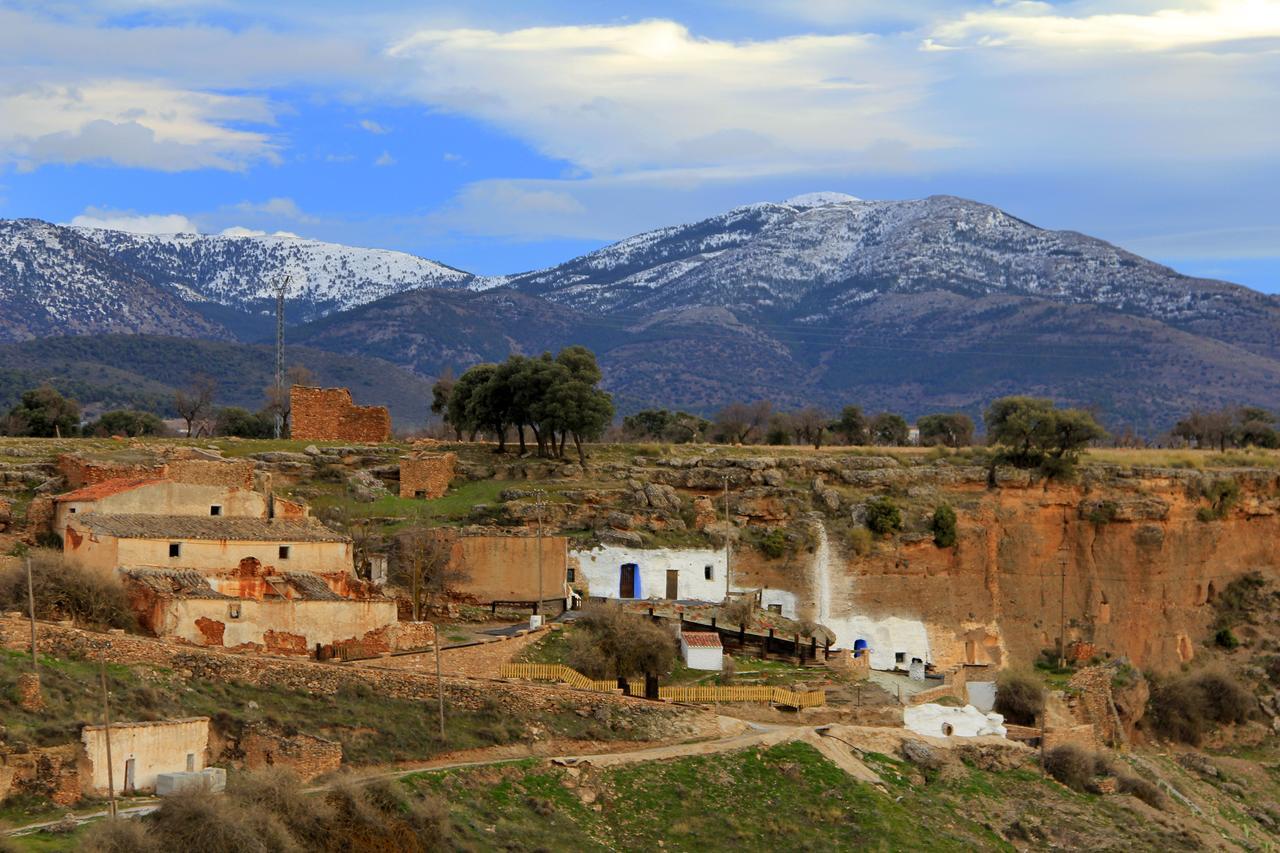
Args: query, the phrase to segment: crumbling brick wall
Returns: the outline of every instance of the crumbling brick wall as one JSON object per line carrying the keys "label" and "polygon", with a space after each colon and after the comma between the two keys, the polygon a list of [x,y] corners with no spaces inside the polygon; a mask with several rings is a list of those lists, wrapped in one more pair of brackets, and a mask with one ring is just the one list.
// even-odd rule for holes
{"label": "crumbling brick wall", "polygon": [[380,406],[355,406],[348,388],[317,388],[295,385],[290,389],[291,421],[291,438],[306,440],[334,440],[367,443],[380,443],[388,440],[391,432],[391,422],[388,410]]}
{"label": "crumbling brick wall", "polygon": [[248,769],[255,770],[267,767],[284,767],[293,770],[305,783],[320,776],[337,771],[342,765],[342,747],[338,742],[298,732],[286,733],[262,723],[249,723],[239,741],[239,750],[243,757],[243,766]]}
{"label": "crumbling brick wall", "polygon": [[165,476],[176,482],[192,485],[216,486],[229,488],[254,489],[255,462],[251,459],[236,459],[220,460],[175,458],[168,462]]}
{"label": "crumbling brick wall", "polygon": [[19,753],[0,751],[0,802],[13,795],[22,794],[46,798],[60,806],[72,805],[82,799],[81,756],[78,744],[33,749]]}
{"label": "crumbling brick wall", "polygon": [[457,459],[456,453],[448,452],[441,454],[423,454],[402,457],[400,461],[400,497],[405,498],[421,497],[427,499],[435,499],[444,495],[455,474]]}
{"label": "crumbling brick wall", "polygon": [[124,462],[89,459],[75,454],[63,454],[58,457],[56,465],[58,471],[66,481],[68,489],[74,490],[108,480],[124,478],[129,479],[139,479],[162,478],[166,475],[167,466],[161,462],[151,461]]}

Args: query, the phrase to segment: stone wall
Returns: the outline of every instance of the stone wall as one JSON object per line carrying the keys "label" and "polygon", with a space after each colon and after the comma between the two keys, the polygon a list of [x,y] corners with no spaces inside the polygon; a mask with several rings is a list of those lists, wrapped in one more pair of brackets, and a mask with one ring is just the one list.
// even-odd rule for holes
{"label": "stone wall", "polygon": [[364,443],[380,443],[388,440],[391,433],[391,422],[388,410],[380,406],[355,406],[348,388],[326,389],[295,385],[290,389],[291,421],[291,435],[292,439],[349,441]]}
{"label": "stone wall", "polygon": [[143,460],[127,461],[90,459],[74,454],[62,454],[57,459],[56,468],[66,481],[68,489],[73,490],[108,480],[121,478],[138,479],[163,478],[166,474],[167,467],[164,463],[154,460]]}
{"label": "stone wall", "polygon": [[253,723],[248,725],[239,740],[239,751],[242,756],[242,766],[247,769],[254,770],[270,767],[288,768],[297,774],[303,782],[308,782],[320,776],[337,771],[342,765],[342,748],[340,743],[322,738],[297,732],[288,734],[265,724]]}
{"label": "stone wall", "polygon": [[62,746],[32,749],[26,752],[17,753],[0,751],[0,803],[10,796],[22,794],[45,798],[60,806],[72,805],[82,798],[82,765],[80,749],[75,743]]}
{"label": "stone wall", "polygon": [[255,462],[250,459],[231,459],[223,460],[187,458],[174,458],[167,463],[167,478],[184,484],[195,485],[217,486],[228,488],[254,489]]}
{"label": "stone wall", "polygon": [[400,498],[416,498],[435,499],[444,495],[455,474],[457,459],[456,453],[449,452],[441,454],[425,454],[402,457],[400,461]]}
{"label": "stone wall", "polygon": [[[240,683],[258,687],[317,695],[331,695],[344,687],[370,689],[385,697],[434,702],[438,685],[433,675],[360,666],[249,656],[170,643],[134,635],[97,633],[53,623],[40,623],[38,641],[41,653],[63,658],[102,660],[125,665],[148,664],[172,669],[187,678]],[[529,684],[446,677],[444,681],[446,700],[460,708],[475,710],[496,705],[500,711],[515,713],[562,712],[567,703],[588,712],[598,707],[623,708],[637,721],[637,733],[654,732],[678,720],[707,733],[714,731],[715,717],[703,712],[611,694]],[[18,615],[0,616],[0,646],[13,649],[29,649],[29,624]]]}

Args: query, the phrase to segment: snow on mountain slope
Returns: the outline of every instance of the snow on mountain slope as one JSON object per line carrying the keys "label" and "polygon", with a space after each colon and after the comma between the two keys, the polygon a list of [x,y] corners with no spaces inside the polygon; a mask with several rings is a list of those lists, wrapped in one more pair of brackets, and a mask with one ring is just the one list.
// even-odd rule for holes
{"label": "snow on mountain slope", "polygon": [[195,234],[149,235],[77,227],[76,231],[153,284],[175,290],[191,300],[206,300],[242,310],[268,310],[273,303],[276,284],[288,275],[291,280],[288,299],[292,319],[310,320],[337,310],[343,310],[409,289],[421,287],[465,287],[473,276],[436,262],[397,251],[358,248],[285,236],[199,235]]}
{"label": "snow on mountain slope", "polygon": [[1103,241],[1073,232],[1041,229],[992,206],[945,195],[906,201],[866,201],[836,193],[811,193],[784,202],[749,205],[697,223],[666,228],[638,235],[558,266],[507,278],[504,284],[594,313],[625,311],[639,314],[681,306],[720,305],[744,313],[800,312],[809,320],[838,317],[843,309],[883,294],[942,290],[972,295],[1007,293],[1071,303],[1098,305],[1169,321],[1192,322],[1234,314],[1277,311],[1276,300],[1238,286],[1186,277]]}

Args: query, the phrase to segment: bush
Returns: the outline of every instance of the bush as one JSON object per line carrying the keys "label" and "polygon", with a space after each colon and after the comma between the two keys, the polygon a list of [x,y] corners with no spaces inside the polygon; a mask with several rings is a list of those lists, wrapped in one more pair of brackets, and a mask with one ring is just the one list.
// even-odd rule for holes
{"label": "bush", "polygon": [[865,521],[867,528],[877,535],[883,535],[902,529],[902,523],[901,512],[892,499],[886,496],[882,496],[869,501],[866,505]]}
{"label": "bush", "polygon": [[1047,752],[1044,759],[1046,772],[1059,782],[1074,790],[1083,792],[1087,790],[1093,778],[1101,772],[1107,772],[1107,764],[1095,753],[1074,744],[1064,744]]}
{"label": "bush", "polygon": [[957,517],[955,511],[948,505],[944,504],[936,508],[932,518],[931,527],[934,537],[934,542],[937,547],[946,548],[954,546],[957,540]]}
{"label": "bush", "polygon": [[[94,824],[78,848],[83,853],[154,853],[159,853],[160,848],[157,842],[148,835],[146,826],[140,820],[104,820]],[[8,848],[0,844],[0,851],[7,853],[9,849],[17,850],[17,848]]]}
{"label": "bush", "polygon": [[134,437],[147,435],[152,436],[163,435],[168,431],[163,421],[154,413],[132,410],[114,410],[105,413],[96,421],[83,428],[86,435],[101,437],[119,435]]}
{"label": "bush", "polygon": [[[60,554],[45,550],[33,550],[30,554],[32,570],[32,582],[38,618],[50,620],[72,619],[97,628],[119,628],[136,631],[136,620],[122,585],[91,570],[65,564]],[[18,565],[0,573],[0,610],[15,610],[25,613],[29,610],[25,565]]]}
{"label": "bush", "polygon": [[1122,772],[1117,774],[1119,792],[1131,794],[1151,807],[1163,810],[1166,804],[1165,796],[1156,785],[1148,780],[1132,774]]}
{"label": "bush", "polygon": [[850,534],[850,546],[857,555],[864,556],[872,550],[873,544],[872,536],[869,530],[864,527],[855,527]]}
{"label": "bush", "polygon": [[1257,700],[1245,686],[1224,672],[1207,670],[1170,679],[1148,676],[1153,685],[1149,705],[1149,712],[1144,719],[1156,735],[1166,739],[1196,745],[1202,741],[1205,734],[1217,725],[1235,724],[1247,721],[1256,712]]}
{"label": "bush", "polygon": [[760,549],[766,556],[772,559],[777,559],[783,556],[787,551],[788,543],[786,535],[781,529],[775,529],[768,532],[760,541]]}
{"label": "bush", "polygon": [[625,610],[616,605],[601,604],[588,607],[576,621],[569,643],[567,662],[573,668],[594,679],[627,678],[645,675],[666,676],[673,670],[675,659],[675,639],[669,631],[645,617]]}
{"label": "bush", "polygon": [[1045,689],[1043,684],[1034,674],[1007,670],[997,675],[997,691],[994,710],[1003,715],[1009,721],[1019,725],[1032,725],[1037,716],[1043,712],[1045,705]]}
{"label": "bush", "polygon": [[1239,647],[1240,642],[1230,628],[1222,628],[1216,632],[1214,638],[1215,644],[1222,648],[1229,650],[1233,650]]}

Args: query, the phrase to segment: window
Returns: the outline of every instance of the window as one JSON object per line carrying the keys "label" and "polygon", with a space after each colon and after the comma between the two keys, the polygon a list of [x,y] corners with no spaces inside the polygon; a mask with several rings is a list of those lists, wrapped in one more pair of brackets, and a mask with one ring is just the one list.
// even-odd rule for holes
{"label": "window", "polygon": [[769,612],[781,615],[782,613],[782,604],[778,603],[769,604],[767,608]]}
{"label": "window", "polygon": [[290,546],[286,545],[280,545],[278,551],[278,558],[282,560],[287,560],[290,556]]}
{"label": "window", "polygon": [[222,507],[219,505],[211,505],[209,512],[210,516],[220,516],[222,513]]}
{"label": "window", "polygon": [[71,514],[75,514],[77,512],[77,508],[75,507],[70,507],[69,509],[69,513]]}
{"label": "window", "polygon": [[195,772],[195,757],[194,753],[187,753],[186,758],[186,768],[187,772]]}
{"label": "window", "polygon": [[895,663],[904,663],[906,656],[904,652],[895,652]]}
{"label": "window", "polygon": [[712,565],[704,565],[704,580],[713,580],[714,570]]}
{"label": "window", "polygon": [[576,579],[576,571],[574,567],[570,566],[571,567],[567,567],[567,573],[566,578],[568,582],[574,582]]}
{"label": "window", "polygon": [[169,543],[168,550],[168,554],[170,558],[176,558],[181,556],[181,543]]}
{"label": "window", "polygon": [[414,495],[414,499],[426,499],[426,490],[415,490]]}
{"label": "window", "polygon": [[228,606],[228,618],[233,619],[238,619],[240,616],[240,604],[238,603],[233,603]]}

